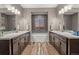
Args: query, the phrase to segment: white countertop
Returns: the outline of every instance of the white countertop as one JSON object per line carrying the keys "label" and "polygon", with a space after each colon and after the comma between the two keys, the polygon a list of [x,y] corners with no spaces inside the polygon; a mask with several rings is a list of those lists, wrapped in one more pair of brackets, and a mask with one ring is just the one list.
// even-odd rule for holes
{"label": "white countertop", "polygon": [[70,39],[79,39],[79,36],[74,35],[68,32],[64,32],[58,31],[49,31],[60,35],[61,35]]}
{"label": "white countertop", "polygon": [[11,33],[4,35],[0,37],[0,40],[8,40],[16,37],[25,33],[29,32],[30,31],[20,31],[12,33]]}

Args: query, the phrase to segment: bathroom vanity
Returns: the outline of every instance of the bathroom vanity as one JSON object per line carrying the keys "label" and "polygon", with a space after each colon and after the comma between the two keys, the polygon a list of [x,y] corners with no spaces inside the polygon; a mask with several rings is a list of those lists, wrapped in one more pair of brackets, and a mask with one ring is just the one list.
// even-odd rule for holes
{"label": "bathroom vanity", "polygon": [[30,32],[28,31],[20,31],[18,32],[17,32],[5,35],[1,37],[0,38],[0,55],[17,55],[21,54],[24,49],[28,44],[30,41]]}
{"label": "bathroom vanity", "polygon": [[66,32],[54,31],[50,31],[49,34],[49,40],[50,44],[54,46],[58,52],[62,55],[79,55],[79,36],[76,36],[70,33]]}

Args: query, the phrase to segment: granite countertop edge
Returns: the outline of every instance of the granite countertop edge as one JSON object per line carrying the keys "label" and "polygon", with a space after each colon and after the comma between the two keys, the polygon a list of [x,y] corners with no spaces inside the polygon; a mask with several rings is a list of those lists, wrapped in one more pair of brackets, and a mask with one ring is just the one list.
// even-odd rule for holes
{"label": "granite countertop edge", "polygon": [[30,32],[31,31],[19,31],[15,33],[8,34],[2,37],[0,37],[0,40],[9,40],[17,37],[26,33]]}
{"label": "granite countertop edge", "polygon": [[79,39],[79,36],[76,36],[72,34],[67,32],[55,31],[48,31],[51,32],[55,33],[59,35],[60,35],[69,39]]}

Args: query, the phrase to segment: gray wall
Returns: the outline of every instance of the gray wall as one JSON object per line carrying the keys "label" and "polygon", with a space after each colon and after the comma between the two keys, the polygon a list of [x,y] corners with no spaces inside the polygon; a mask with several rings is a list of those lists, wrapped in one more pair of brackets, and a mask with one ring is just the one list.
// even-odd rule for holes
{"label": "gray wall", "polygon": [[32,14],[30,13],[35,12],[48,12],[48,30],[50,30],[50,25],[53,25],[51,26],[53,30],[63,30],[63,26],[64,22],[63,15],[59,15],[58,12],[64,5],[60,5],[56,8],[27,8],[23,9],[21,6],[17,5],[15,5],[17,9],[18,8],[21,12],[21,15],[16,15],[15,22],[16,20],[16,27],[17,29],[19,25],[19,30],[27,30],[29,25],[30,29],[31,32],[31,16]]}
{"label": "gray wall", "polygon": [[61,31],[63,31],[64,21],[63,14],[60,14],[58,13],[60,9],[64,7],[66,5],[64,4],[59,4],[56,9],[58,11],[56,13],[58,21],[59,21],[58,25],[58,29]]}
{"label": "gray wall", "polygon": [[52,25],[52,29],[55,30],[63,30],[63,23],[64,25],[63,15],[59,15],[57,11],[60,10],[61,5],[56,8],[29,8],[21,9],[22,11],[22,15],[16,15],[16,29],[19,25],[20,30],[27,30],[29,24],[30,30],[31,32],[31,18],[32,12],[41,12],[39,13],[44,12],[48,12],[48,30],[50,30],[50,25]]}
{"label": "gray wall", "polygon": [[27,25],[29,25],[30,26],[30,30],[31,32],[31,18],[32,12],[41,12],[39,13],[44,12],[48,12],[48,30],[50,30],[50,25],[53,24],[54,26],[53,27],[56,31],[58,29],[58,25],[56,24],[58,24],[58,20],[56,14],[56,9],[54,8],[28,8],[23,10],[25,11],[22,13],[24,13],[22,18],[17,21],[18,25],[20,26],[20,30],[27,30]]}

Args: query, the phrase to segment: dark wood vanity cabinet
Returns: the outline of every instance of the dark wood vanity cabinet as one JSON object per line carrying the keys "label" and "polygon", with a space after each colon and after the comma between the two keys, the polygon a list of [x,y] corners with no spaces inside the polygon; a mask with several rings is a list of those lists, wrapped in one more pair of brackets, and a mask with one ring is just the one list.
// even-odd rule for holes
{"label": "dark wood vanity cabinet", "polygon": [[19,40],[20,49],[22,52],[25,46],[25,36],[21,36]]}
{"label": "dark wood vanity cabinet", "polygon": [[71,39],[61,35],[51,32],[49,32],[49,38],[50,36],[49,41],[50,42],[54,44],[52,44],[61,55],[79,55],[79,39]]}
{"label": "dark wood vanity cabinet", "polygon": [[25,41],[25,45],[28,45],[26,44],[30,43],[30,34],[29,31],[27,35],[26,33]]}
{"label": "dark wood vanity cabinet", "polygon": [[66,55],[67,53],[67,41],[66,43],[65,38],[61,38],[60,41],[60,51],[59,49],[60,54]]}
{"label": "dark wood vanity cabinet", "polygon": [[[16,55],[21,54],[24,49],[28,44],[30,41],[30,33],[29,32],[25,34],[24,34],[16,39],[18,42],[16,44],[12,44],[18,46],[16,47],[15,47],[13,51],[14,51],[13,55]],[[18,47],[18,48],[17,49],[17,47]],[[16,49],[15,50],[15,48],[16,48]]]}
{"label": "dark wood vanity cabinet", "polygon": [[27,33],[26,33],[17,37],[11,39],[1,40],[0,41],[0,55],[17,55],[21,54],[24,49],[28,44],[30,41],[30,32],[29,32]]}
{"label": "dark wood vanity cabinet", "polygon": [[55,44],[54,45],[59,52],[60,48],[60,41],[59,37],[55,36],[54,38],[55,42],[54,40]]}
{"label": "dark wood vanity cabinet", "polygon": [[6,55],[11,54],[11,43],[10,45],[11,40],[9,41],[7,40],[3,41],[5,40],[1,40],[0,43],[0,55]]}
{"label": "dark wood vanity cabinet", "polygon": [[52,44],[60,54],[65,55],[67,54],[67,45],[66,38],[62,37],[61,36],[56,34],[52,32],[50,32],[49,35],[49,37],[52,37],[48,39],[50,39],[49,42],[51,41]]}
{"label": "dark wood vanity cabinet", "polygon": [[50,31],[49,36],[49,43],[52,44],[52,33]]}
{"label": "dark wood vanity cabinet", "polygon": [[69,40],[68,41],[68,45],[69,43],[68,48],[68,52],[69,50],[68,54],[75,55],[79,55],[79,39],[71,39]]}
{"label": "dark wood vanity cabinet", "polygon": [[13,40],[12,38],[11,46],[12,44],[11,48],[12,52],[11,50],[12,53],[10,54],[17,55],[20,53],[19,48],[20,44],[19,46],[19,38],[14,38]]}
{"label": "dark wood vanity cabinet", "polygon": [[50,31],[49,36],[49,43],[53,45],[55,45],[55,41],[54,36]]}

